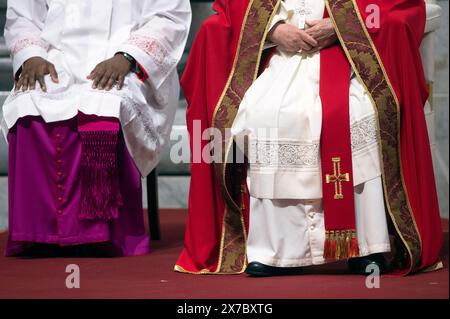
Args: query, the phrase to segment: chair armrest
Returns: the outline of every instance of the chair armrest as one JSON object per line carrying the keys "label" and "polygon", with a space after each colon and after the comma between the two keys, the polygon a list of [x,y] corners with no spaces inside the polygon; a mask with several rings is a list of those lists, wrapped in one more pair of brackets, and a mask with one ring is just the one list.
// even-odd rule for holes
{"label": "chair armrest", "polygon": [[[435,66],[435,54],[436,36],[435,32],[441,27],[442,8],[438,5],[433,3],[428,3],[431,1],[427,1],[426,7],[427,9],[427,20],[424,38],[422,42],[420,50],[422,58],[425,75],[426,79],[430,86],[430,90],[432,90],[432,83],[434,82]],[[432,103],[431,99],[429,103]]]}
{"label": "chair armrest", "polygon": [[439,5],[430,3],[427,3],[426,6],[427,16],[427,20],[426,24],[425,33],[429,33],[437,30],[441,27],[441,23],[442,9]]}

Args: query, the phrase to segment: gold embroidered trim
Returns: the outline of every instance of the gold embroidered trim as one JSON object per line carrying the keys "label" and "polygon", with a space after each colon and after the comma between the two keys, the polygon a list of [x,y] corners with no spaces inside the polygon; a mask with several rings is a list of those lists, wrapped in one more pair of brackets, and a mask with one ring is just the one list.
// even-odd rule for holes
{"label": "gold embroidered trim", "polygon": [[[247,265],[246,252],[246,244],[247,236],[245,223],[243,213],[244,206],[236,203],[233,198],[227,186],[226,180],[227,168],[227,160],[230,154],[231,149],[233,146],[233,140],[225,141],[225,151],[222,163],[215,163],[218,174],[219,183],[225,206],[222,229],[219,259],[216,271],[215,273],[223,273],[237,272],[230,268],[239,263],[238,259],[243,259],[241,270],[238,273],[244,272]],[[255,72],[254,71],[252,82],[256,79],[258,72],[258,64],[260,63],[265,40],[269,31],[268,29],[273,18],[282,0],[276,0],[276,4],[272,5],[275,0],[251,0],[247,9],[241,31],[235,58],[231,72],[226,85],[217,104],[213,114],[212,126],[222,129],[233,120],[233,106],[237,111],[238,105],[234,105],[228,106],[231,115],[227,113],[226,123],[218,123],[217,118],[220,110],[235,78],[238,67],[238,63],[244,63],[239,58],[241,53],[244,36],[244,31],[248,32],[248,23],[250,15],[254,13],[256,17],[260,19],[259,23],[264,23],[265,28],[259,46],[257,54]],[[227,242],[228,233],[232,227],[227,219],[232,215],[228,214],[239,214],[240,224],[242,231],[243,243],[235,243],[239,236],[230,239],[230,243]],[[243,245],[243,257],[239,254],[230,258],[236,260],[228,260],[229,258],[225,252],[226,249],[234,250],[230,245]],[[270,15],[270,20],[265,22],[265,15],[260,13],[265,13]],[[243,98],[233,91],[234,97]],[[245,63],[254,63],[254,61],[246,61]],[[241,201],[245,200],[241,197]],[[251,38],[246,34],[245,36]]]}
{"label": "gold embroidered trim", "polygon": [[[397,136],[397,141],[400,141],[400,106],[399,102],[380,57],[378,52],[367,30],[358,6],[354,0],[336,0],[333,7],[329,4],[331,0],[326,0],[326,6],[334,26],[339,39],[351,65],[356,74],[369,96],[374,106],[378,105],[360,74],[358,69],[354,63],[353,58],[341,33],[335,18],[333,10],[335,6],[344,7],[346,3],[351,3],[353,12],[354,12],[367,39],[371,47],[370,48],[375,55],[378,63],[391,93],[395,101],[397,109],[397,125],[398,129]],[[390,204],[389,194],[387,194],[386,175],[386,171],[383,160],[381,159],[383,182],[387,206],[389,214],[398,234],[407,250],[411,261],[408,272],[409,274],[420,261],[420,256],[414,255],[410,246],[400,230]],[[420,253],[421,251],[422,243],[418,229],[410,204],[405,185],[401,160],[400,156],[401,152],[399,142],[398,144],[398,148],[400,171],[402,187],[405,197],[410,216],[413,222],[415,230],[420,246]],[[381,142],[380,125],[378,121],[378,128],[380,150],[383,150],[383,146]],[[377,108],[375,106],[375,111],[379,120],[379,113]]]}
{"label": "gold embroidered trim", "polygon": [[445,267],[442,261],[439,261],[433,265],[422,270],[423,273],[432,272],[444,269]]}
{"label": "gold embroidered trim", "polygon": [[197,272],[193,272],[185,270],[184,268],[178,265],[175,265],[174,267],[174,271],[176,272],[188,274],[197,275],[238,275],[243,273],[244,272],[234,273],[226,273],[212,272],[206,269],[201,270]]}

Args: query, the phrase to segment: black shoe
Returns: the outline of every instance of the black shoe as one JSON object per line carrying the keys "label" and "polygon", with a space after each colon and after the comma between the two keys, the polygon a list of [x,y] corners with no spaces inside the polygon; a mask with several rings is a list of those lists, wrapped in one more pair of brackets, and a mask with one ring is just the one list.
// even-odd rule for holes
{"label": "black shoe", "polygon": [[365,275],[369,275],[373,273],[373,268],[367,266],[377,266],[379,269],[381,274],[387,273],[389,270],[386,260],[383,255],[384,254],[378,253],[380,254],[374,254],[364,257],[353,258],[348,261],[348,265],[350,272],[356,274]]}
{"label": "black shoe", "polygon": [[252,262],[247,266],[246,273],[249,275],[255,277],[264,277],[277,276],[298,275],[303,274],[303,269],[299,267],[287,267],[289,268],[281,267],[276,267],[270,266],[257,262]]}

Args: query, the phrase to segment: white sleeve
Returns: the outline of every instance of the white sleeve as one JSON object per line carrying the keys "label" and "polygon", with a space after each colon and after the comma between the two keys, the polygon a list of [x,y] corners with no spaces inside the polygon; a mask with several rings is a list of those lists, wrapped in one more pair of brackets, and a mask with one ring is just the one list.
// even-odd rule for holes
{"label": "white sleeve", "polygon": [[[276,15],[272,18],[271,24],[269,28],[269,33],[271,32],[275,25],[276,25],[281,22],[286,22],[292,18],[293,14],[293,10],[289,10],[283,1],[281,4]],[[268,49],[273,47],[277,45],[272,43],[268,38],[264,46],[264,49]]]}
{"label": "white sleeve", "polygon": [[13,64],[14,76],[19,71],[25,61],[32,57],[38,56],[43,58],[47,58],[47,53],[49,45],[41,38],[41,35],[47,15],[48,8],[45,0],[22,0],[18,1],[8,1],[7,8],[7,14],[5,28],[5,37],[6,43],[11,53],[13,60]]}
{"label": "white sleeve", "polygon": [[281,4],[278,10],[278,12],[274,17],[271,22],[270,30],[278,23],[283,21],[286,22],[291,19],[294,14],[294,11],[287,7],[287,5],[283,2],[281,2]]}
{"label": "white sleeve", "polygon": [[144,8],[141,21],[138,29],[131,33],[130,37],[126,43],[122,44],[119,50],[127,53],[133,56],[148,76],[148,80],[155,89],[158,89],[164,82],[168,76],[175,68],[182,56],[187,39],[191,20],[191,12],[189,0],[145,0]]}

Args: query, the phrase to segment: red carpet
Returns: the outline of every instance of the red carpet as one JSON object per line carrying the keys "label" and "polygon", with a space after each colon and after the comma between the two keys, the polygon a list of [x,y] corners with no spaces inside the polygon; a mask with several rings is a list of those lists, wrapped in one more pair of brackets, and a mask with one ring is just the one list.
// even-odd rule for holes
{"label": "red carpet", "polygon": [[[183,244],[185,211],[173,210],[161,210],[161,217],[163,240],[153,244],[152,253],[146,256],[127,258],[47,258],[33,259],[0,257],[0,299],[9,298],[173,298],[177,299],[184,298],[206,299],[213,298],[254,298],[258,299],[271,298],[388,298],[449,298],[449,280],[448,269],[401,278],[385,276],[381,278],[381,289],[366,289],[364,277],[346,274],[344,264],[332,264],[309,270],[307,275],[292,277],[260,278],[249,278],[245,275],[233,276],[206,276],[179,274],[171,271]],[[81,275],[81,289],[66,289],[65,284],[66,275],[65,268],[69,264],[79,264]],[[442,252],[443,261],[448,267],[448,221],[445,221],[445,242]],[[0,234],[0,248],[3,252],[6,240],[6,234]]]}

